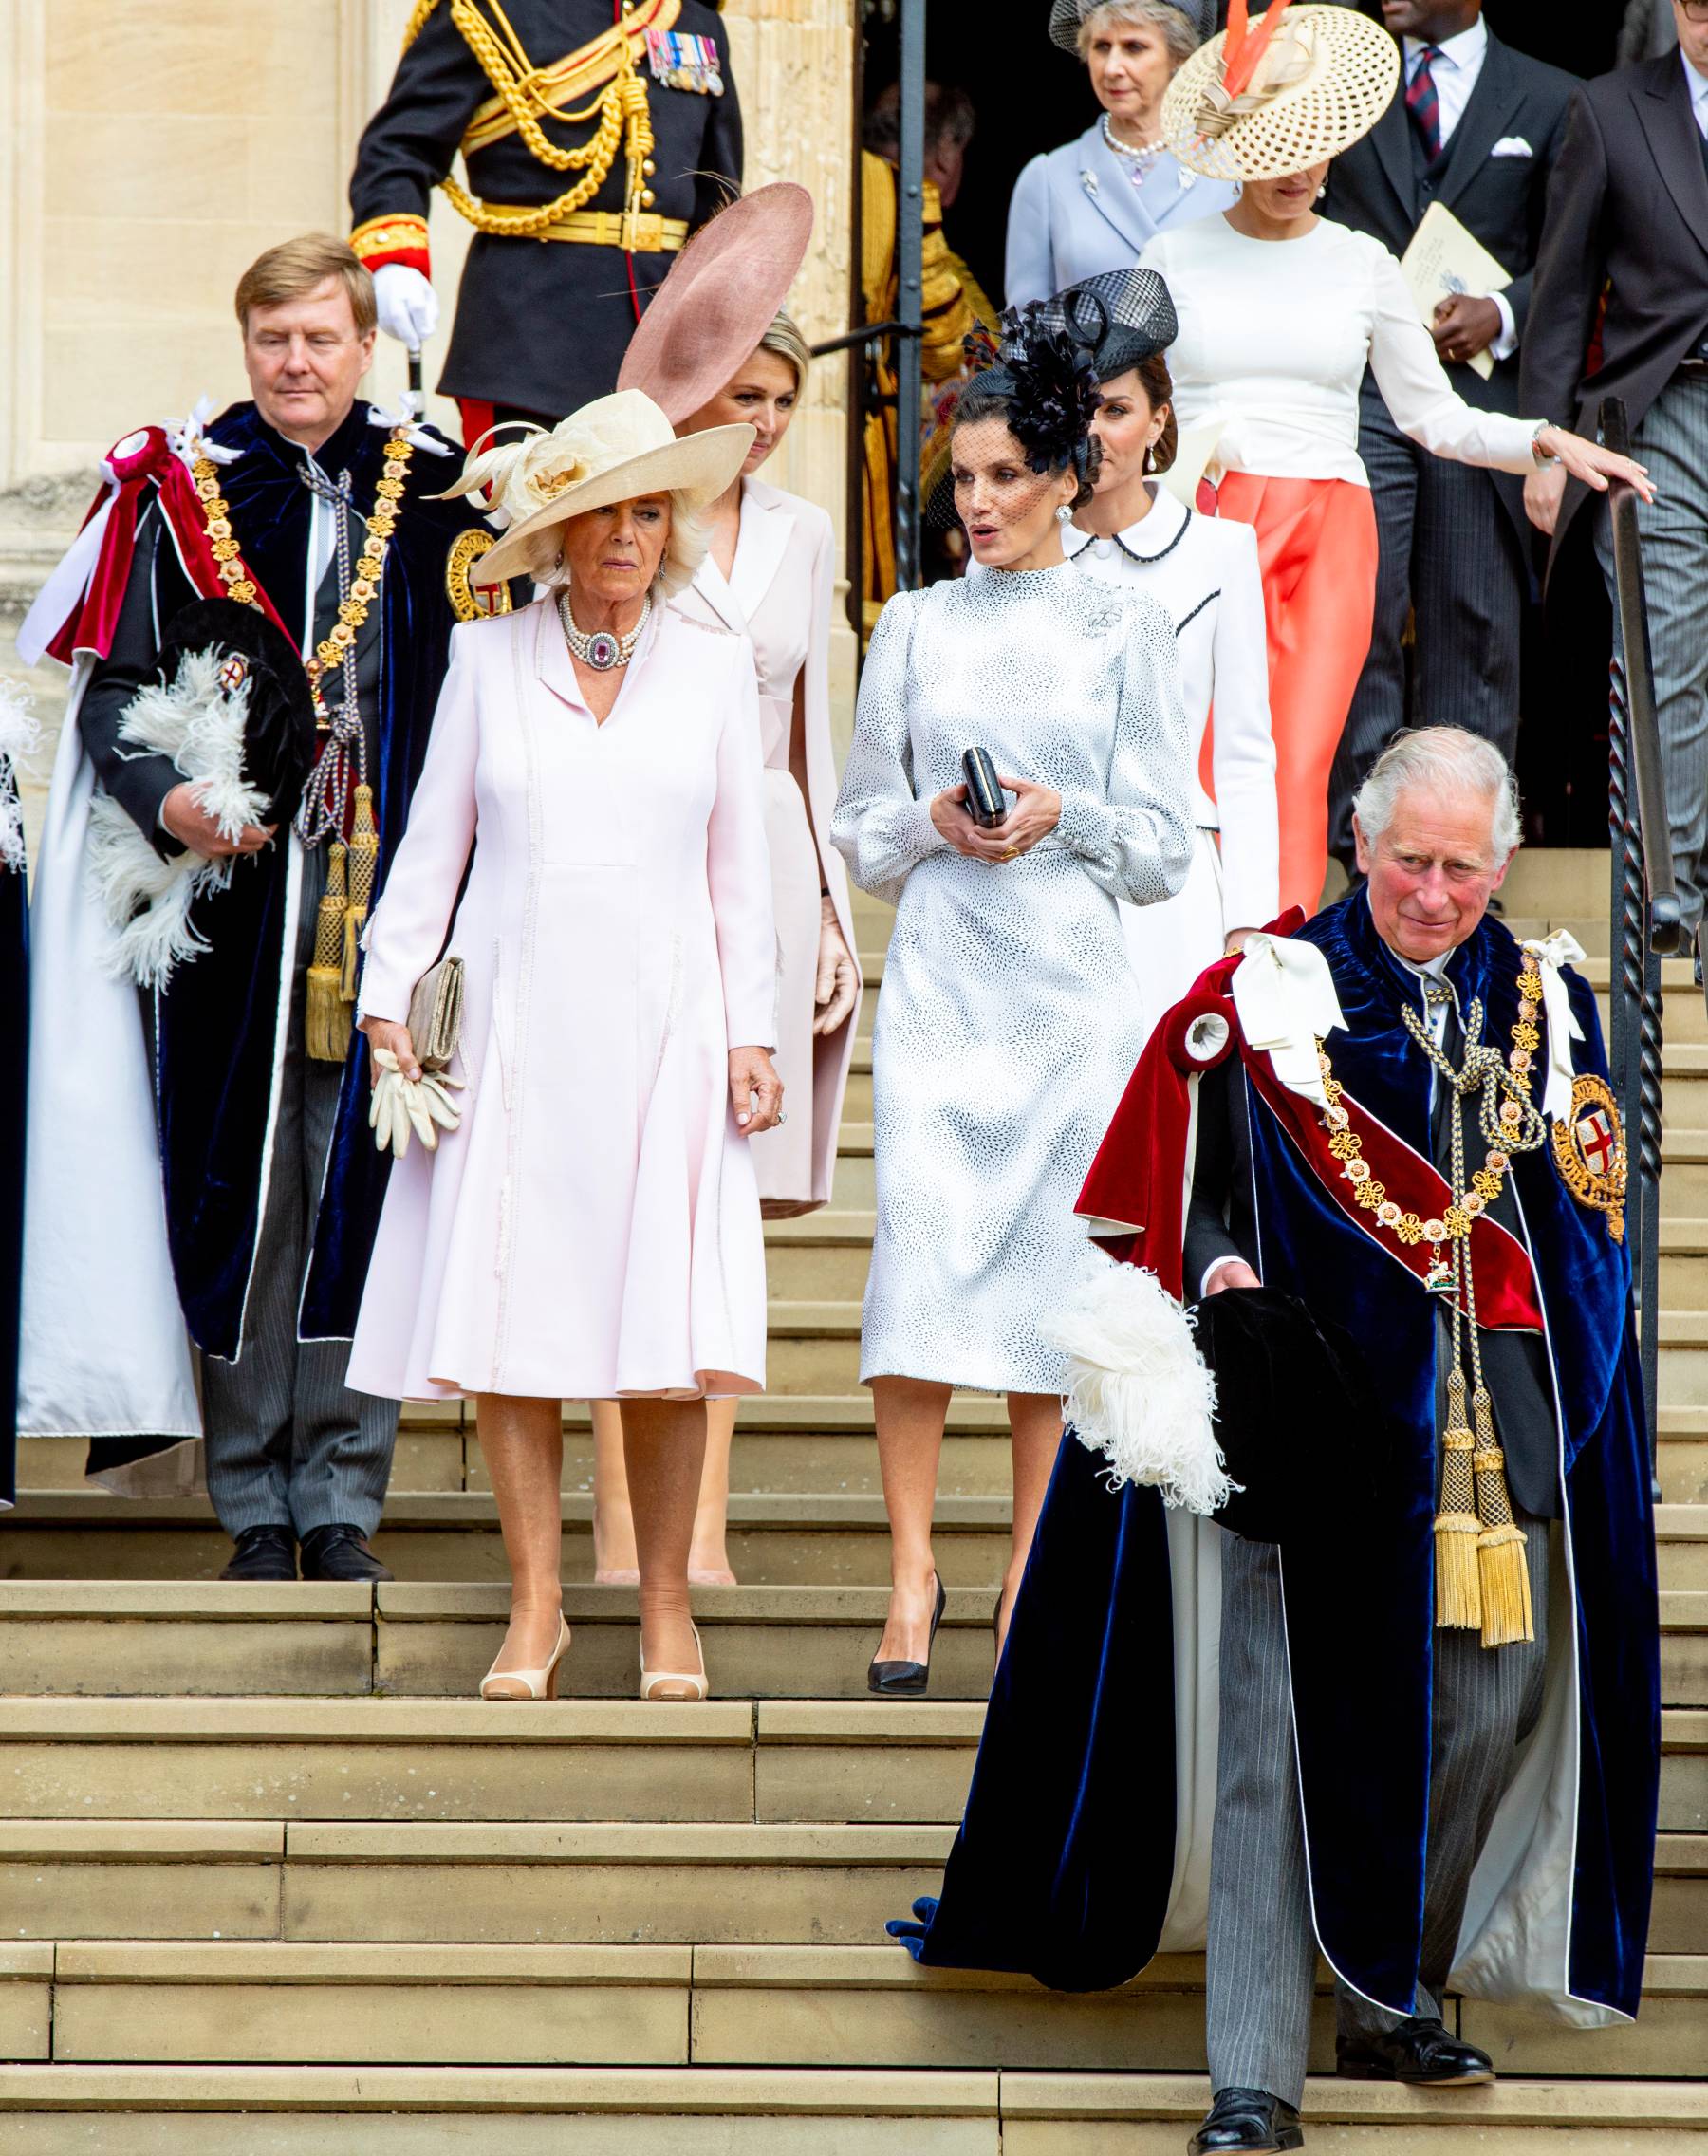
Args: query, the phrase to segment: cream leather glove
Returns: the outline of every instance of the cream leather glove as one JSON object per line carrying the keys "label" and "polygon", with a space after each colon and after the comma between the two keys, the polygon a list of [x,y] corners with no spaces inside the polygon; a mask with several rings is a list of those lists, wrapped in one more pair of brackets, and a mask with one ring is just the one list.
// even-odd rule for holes
{"label": "cream leather glove", "polygon": [[845,940],[829,896],[821,896],[821,932],[815,991],[815,1016],[812,1029],[815,1035],[827,1035],[840,1028],[854,1010],[861,983],[857,964]]}
{"label": "cream leather glove", "polygon": [[462,1089],[462,1082],[443,1073],[426,1075],[417,1082],[404,1078],[393,1050],[376,1047],[372,1058],[380,1073],[373,1087],[369,1120],[378,1151],[391,1150],[399,1160],[407,1154],[412,1130],[430,1153],[437,1148],[439,1128],[455,1132],[460,1125],[460,1110],[450,1096],[451,1089]]}

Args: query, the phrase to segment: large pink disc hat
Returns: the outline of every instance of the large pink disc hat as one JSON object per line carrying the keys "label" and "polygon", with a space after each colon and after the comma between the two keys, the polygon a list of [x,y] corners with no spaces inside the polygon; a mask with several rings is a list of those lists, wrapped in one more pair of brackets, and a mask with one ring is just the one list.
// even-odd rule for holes
{"label": "large pink disc hat", "polygon": [[619,389],[640,389],[662,409],[675,427],[715,397],[750,356],[785,301],[808,251],[813,221],[812,198],[805,187],[781,181],[745,195],[717,214],[688,242],[652,299],[628,345],[619,378]]}

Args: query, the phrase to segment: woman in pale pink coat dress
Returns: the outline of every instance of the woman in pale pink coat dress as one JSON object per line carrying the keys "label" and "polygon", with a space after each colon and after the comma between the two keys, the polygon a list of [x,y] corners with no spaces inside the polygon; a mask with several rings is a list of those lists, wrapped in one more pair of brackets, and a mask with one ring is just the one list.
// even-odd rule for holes
{"label": "woman in pale pink coat dress", "polygon": [[[742,472],[707,513],[712,545],[683,604],[751,638],[758,672],[765,809],[778,940],[778,1067],[791,1104],[784,1124],[753,1145],[765,1216],[789,1218],[831,1201],[839,1129],[862,994],[845,866],[827,840],[837,784],[830,728],[829,651],[836,564],[835,532],[825,511],[756,475],[782,440],[805,393],[810,350],[788,313],[772,313],[797,270],[811,231],[811,203],[804,189],[782,182],[747,195],[696,234],[650,305],[626,356],[621,381],[652,396],[682,434],[747,422],[756,433]],[[617,1585],[634,1579],[635,1553],[624,1478],[622,1413],[614,1403],[595,1403],[595,1579]],[[730,1452],[737,1406],[733,1399],[713,1407],[689,1577],[696,1584],[735,1584],[726,1547]]]}
{"label": "woman in pale pink coat dress", "polygon": [[394,1399],[473,1396],[515,1584],[511,1631],[482,1693],[506,1698],[550,1695],[566,1641],[559,1587],[562,1398],[623,1397],[640,1563],[642,1697],[705,1698],[707,1686],[688,1612],[686,1569],[709,1399],[763,1388],[766,1322],[763,1234],[749,1137],[774,1124],[782,1091],[766,1051],[774,1044],[775,941],[765,836],[752,650],[743,635],[678,611],[665,588],[690,576],[705,541],[692,516],[726,486],[752,437],[745,426],[679,442],[648,399],[625,391],[471,467],[521,520],[481,567],[492,580],[524,568],[560,587],[527,609],[459,627],[410,823],[370,928],[360,1019],[408,1081],[418,1070],[405,1020],[414,985],[447,949],[466,965],[460,1128],[395,1162],[352,1352],[350,1384]]}

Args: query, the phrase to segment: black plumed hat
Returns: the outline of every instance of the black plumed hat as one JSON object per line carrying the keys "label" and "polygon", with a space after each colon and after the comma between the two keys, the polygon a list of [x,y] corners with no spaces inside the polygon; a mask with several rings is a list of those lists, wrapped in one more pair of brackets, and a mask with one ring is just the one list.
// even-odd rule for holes
{"label": "black plumed hat", "polygon": [[1247,1539],[1300,1546],[1343,1531],[1348,1515],[1367,1519],[1383,1505],[1394,1485],[1391,1438],[1386,1416],[1357,1345],[1341,1328],[1314,1316],[1298,1298],[1275,1288],[1230,1289],[1203,1299],[1195,1310],[1195,1343],[1216,1380],[1216,1434],[1236,1491],[1214,1515],[1219,1524]]}
{"label": "black plumed hat", "polygon": [[175,682],[186,656],[212,655],[218,662],[220,686],[229,697],[247,687],[243,759],[244,778],[271,801],[264,821],[283,825],[294,815],[315,758],[316,717],[313,697],[300,655],[283,629],[258,609],[220,596],[194,601],[172,617],[162,637],[158,664],[165,680]]}

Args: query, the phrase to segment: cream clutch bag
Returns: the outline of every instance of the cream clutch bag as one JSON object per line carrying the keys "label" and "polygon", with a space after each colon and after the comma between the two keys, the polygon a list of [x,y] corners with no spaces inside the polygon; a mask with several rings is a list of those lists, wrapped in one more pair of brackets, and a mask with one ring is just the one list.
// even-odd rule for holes
{"label": "cream clutch bag", "polygon": [[455,1057],[460,1043],[463,1014],[464,963],[459,957],[447,956],[421,976],[411,996],[407,1022],[411,1040],[424,1071],[443,1072]]}

